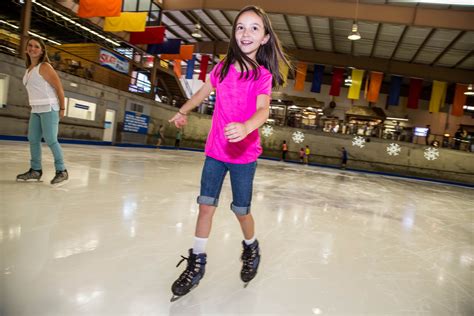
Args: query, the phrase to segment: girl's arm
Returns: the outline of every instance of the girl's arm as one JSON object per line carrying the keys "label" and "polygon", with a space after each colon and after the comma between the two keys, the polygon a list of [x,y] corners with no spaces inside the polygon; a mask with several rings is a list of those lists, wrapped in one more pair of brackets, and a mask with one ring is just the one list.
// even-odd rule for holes
{"label": "girl's arm", "polygon": [[179,128],[187,124],[187,115],[191,110],[200,105],[205,98],[214,90],[209,80],[181,107],[178,111],[169,121],[170,123],[174,122],[175,126]]}
{"label": "girl's arm", "polygon": [[263,94],[257,96],[257,110],[251,118],[242,124],[242,123],[235,122],[228,124],[225,128],[225,134],[229,141],[230,142],[238,142],[242,140],[249,134],[260,127],[268,120],[269,114],[270,96]]}
{"label": "girl's arm", "polygon": [[65,100],[63,87],[59,77],[57,73],[54,69],[50,64],[45,62],[41,64],[39,71],[41,76],[55,89],[58,98],[60,110],[60,117],[64,117],[65,103],[64,105]]}

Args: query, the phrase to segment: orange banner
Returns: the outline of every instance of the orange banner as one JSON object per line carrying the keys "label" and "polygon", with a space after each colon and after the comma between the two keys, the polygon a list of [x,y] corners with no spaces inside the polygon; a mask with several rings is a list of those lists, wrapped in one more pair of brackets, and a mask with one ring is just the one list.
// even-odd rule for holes
{"label": "orange banner", "polygon": [[173,69],[177,77],[180,78],[182,74],[181,71],[181,60],[179,59],[175,59],[174,61],[174,65]]}
{"label": "orange banner", "polygon": [[178,59],[184,60],[188,60],[192,59],[192,56],[194,52],[194,45],[181,45],[180,48],[180,53],[178,54],[161,54],[161,59],[171,60]]}
{"label": "orange banner", "polygon": [[383,77],[383,73],[377,72],[371,72],[370,77],[370,83],[368,92],[367,97],[367,101],[376,103],[378,99],[382,81]]}
{"label": "orange banner", "polygon": [[307,71],[308,64],[300,62],[297,65],[296,73],[296,77],[294,89],[296,91],[304,91],[304,87],[305,79]]}
{"label": "orange banner", "polygon": [[122,4],[122,0],[80,0],[78,12],[78,16],[83,18],[94,17],[116,17],[120,16]]}
{"label": "orange banner", "polygon": [[462,116],[464,115],[464,111],[463,106],[466,104],[467,96],[463,93],[467,91],[467,85],[460,84],[456,84],[456,86],[454,98],[452,107],[451,114],[455,116]]}

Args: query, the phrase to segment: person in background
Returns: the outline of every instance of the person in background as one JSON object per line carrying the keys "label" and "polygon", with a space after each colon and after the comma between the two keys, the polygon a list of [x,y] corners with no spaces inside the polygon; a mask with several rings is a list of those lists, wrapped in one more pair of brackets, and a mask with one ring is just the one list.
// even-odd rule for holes
{"label": "person in background", "polygon": [[308,164],[309,160],[309,158],[311,151],[308,145],[306,145],[304,156],[304,163],[307,164]]}
{"label": "person in background", "polygon": [[425,143],[427,146],[430,145],[429,140],[431,132],[431,130],[430,125],[426,125],[427,130],[426,133],[425,139]]}
{"label": "person in background", "polygon": [[157,142],[156,146],[159,147],[164,141],[164,126],[162,125],[160,125],[157,132]]}
{"label": "person in background", "polygon": [[299,155],[300,159],[300,163],[304,163],[305,155],[305,150],[304,148],[300,148]]}
{"label": "person in background", "polygon": [[288,152],[288,146],[286,142],[286,140],[284,140],[282,144],[282,155],[281,160],[284,161],[286,160],[286,156]]}
{"label": "person in background", "polygon": [[182,137],[182,132],[180,128],[179,127],[176,133],[175,140],[175,145],[176,149],[179,149],[180,148],[180,144]]}
{"label": "person in background", "polygon": [[52,152],[54,157],[54,163],[56,171],[54,178],[49,182],[56,186],[64,184],[68,179],[68,174],[64,162],[62,150],[57,138],[60,118],[64,117],[65,105],[64,91],[59,76],[49,62],[45,44],[41,39],[32,37],[27,42],[26,61],[26,70],[23,78],[23,82],[28,93],[28,97],[31,108],[28,130],[28,136],[31,157],[30,164],[30,168],[27,172],[17,175],[17,181],[26,181],[33,180],[40,181],[43,173],[42,166],[41,139],[43,138]]}
{"label": "person in background", "polygon": [[347,162],[348,158],[348,153],[346,149],[344,148],[346,147],[341,147],[341,167],[342,169],[346,169]]}

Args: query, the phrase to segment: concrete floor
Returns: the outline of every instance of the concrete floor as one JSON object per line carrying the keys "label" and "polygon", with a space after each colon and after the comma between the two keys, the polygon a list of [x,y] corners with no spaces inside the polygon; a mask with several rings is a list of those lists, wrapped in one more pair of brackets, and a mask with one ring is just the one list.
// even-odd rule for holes
{"label": "concrete floor", "polygon": [[175,266],[191,245],[198,208],[195,199],[199,192],[200,174],[204,157],[202,153],[182,151],[63,145],[70,182],[55,189],[48,184],[54,174],[52,156],[47,146],[43,148],[43,183],[16,183],[15,175],[30,168],[28,143],[2,141],[0,145],[0,220],[0,315],[305,315],[474,315],[474,189],[271,161],[260,160],[254,186],[253,213],[262,250],[262,262],[256,278],[245,290],[239,277],[242,234],[237,221],[228,208],[231,201],[230,183],[226,179],[207,250],[208,260],[206,275],[199,286],[186,296],[170,304],[170,285],[183,269]]}

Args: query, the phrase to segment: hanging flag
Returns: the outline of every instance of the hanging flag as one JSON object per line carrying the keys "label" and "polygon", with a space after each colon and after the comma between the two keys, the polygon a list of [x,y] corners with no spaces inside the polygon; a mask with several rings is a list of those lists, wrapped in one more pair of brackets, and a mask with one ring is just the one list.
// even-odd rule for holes
{"label": "hanging flag", "polygon": [[375,103],[379,100],[378,99],[379,95],[383,77],[383,73],[379,72],[371,72],[370,77],[370,83],[367,95],[367,101]]}
{"label": "hanging flag", "polygon": [[283,61],[279,60],[279,70],[281,75],[283,79],[283,85],[281,86],[286,87],[287,85],[287,80],[289,71],[289,67]]}
{"label": "hanging flag", "polygon": [[202,55],[201,59],[200,68],[200,72],[199,77],[198,79],[203,81],[204,83],[206,79],[208,65],[210,58],[210,56],[208,55]]}
{"label": "hanging flag", "polygon": [[192,59],[192,58],[194,51],[194,45],[181,45],[179,54],[163,54],[159,57],[161,57],[161,59],[166,59],[170,60],[177,59],[188,60]]}
{"label": "hanging flag", "polygon": [[173,70],[178,78],[180,78],[182,74],[181,71],[181,60],[177,59],[173,61],[175,62],[174,63]]}
{"label": "hanging flag", "polygon": [[351,73],[352,83],[348,92],[348,98],[351,99],[359,99],[362,82],[364,71],[365,70],[353,69],[352,70],[352,75]]}
{"label": "hanging flag", "polygon": [[364,92],[364,99],[367,99],[368,92],[369,82],[370,81],[369,78],[369,74],[367,73],[365,77]]}
{"label": "hanging flag", "polygon": [[399,76],[392,75],[391,78],[388,100],[388,105],[393,105],[397,106],[399,105],[399,101],[401,86],[403,77]]}
{"label": "hanging flag", "polygon": [[77,15],[82,18],[99,17],[116,17],[120,16],[122,4],[122,0],[79,0],[79,7]]}
{"label": "hanging flag", "polygon": [[323,79],[324,69],[324,65],[316,65],[315,63],[314,68],[314,72],[312,84],[311,88],[311,92],[320,93],[321,91],[321,87]]}
{"label": "hanging flag", "polygon": [[146,27],[144,32],[131,32],[130,35],[130,40],[129,40],[131,44],[156,44],[161,43],[164,41],[165,29],[167,29],[163,26],[153,26],[149,27]]}
{"label": "hanging flag", "polygon": [[467,96],[463,93],[467,91],[467,85],[460,84],[456,84],[456,86],[454,98],[452,106],[451,114],[455,116],[462,116],[464,115],[464,111],[463,106],[466,105]]}
{"label": "hanging flag", "polygon": [[418,103],[421,93],[423,80],[418,78],[410,78],[409,94],[408,99],[407,107],[409,108],[416,109],[418,108]]}
{"label": "hanging flag", "polygon": [[159,44],[154,44],[148,45],[147,49],[147,53],[155,55],[158,54],[178,54],[180,53],[181,39],[169,39]]}
{"label": "hanging flag", "polygon": [[431,97],[429,105],[429,112],[431,113],[435,113],[439,112],[440,107],[444,106],[444,102],[446,97],[447,83],[445,82],[434,80],[433,83]]}
{"label": "hanging flag", "polygon": [[219,54],[218,57],[221,62],[226,56],[226,54]]}
{"label": "hanging flag", "polygon": [[333,68],[333,71],[332,82],[330,90],[329,95],[334,96],[338,96],[340,95],[341,85],[343,81],[344,69],[342,68]]}
{"label": "hanging flag", "polygon": [[166,61],[160,59],[160,66],[167,69],[169,68],[169,63]]}
{"label": "hanging flag", "polygon": [[307,70],[307,64],[302,62],[297,63],[296,77],[294,89],[296,91],[304,91],[304,86]]}
{"label": "hanging flag", "polygon": [[193,55],[193,58],[188,61],[187,62],[186,79],[193,79],[194,70],[196,57],[197,56]]}
{"label": "hanging flag", "polygon": [[117,32],[123,31],[134,32],[144,32],[145,30],[146,21],[148,13],[146,12],[122,12],[119,17],[106,17],[105,22],[103,27],[104,31]]}

